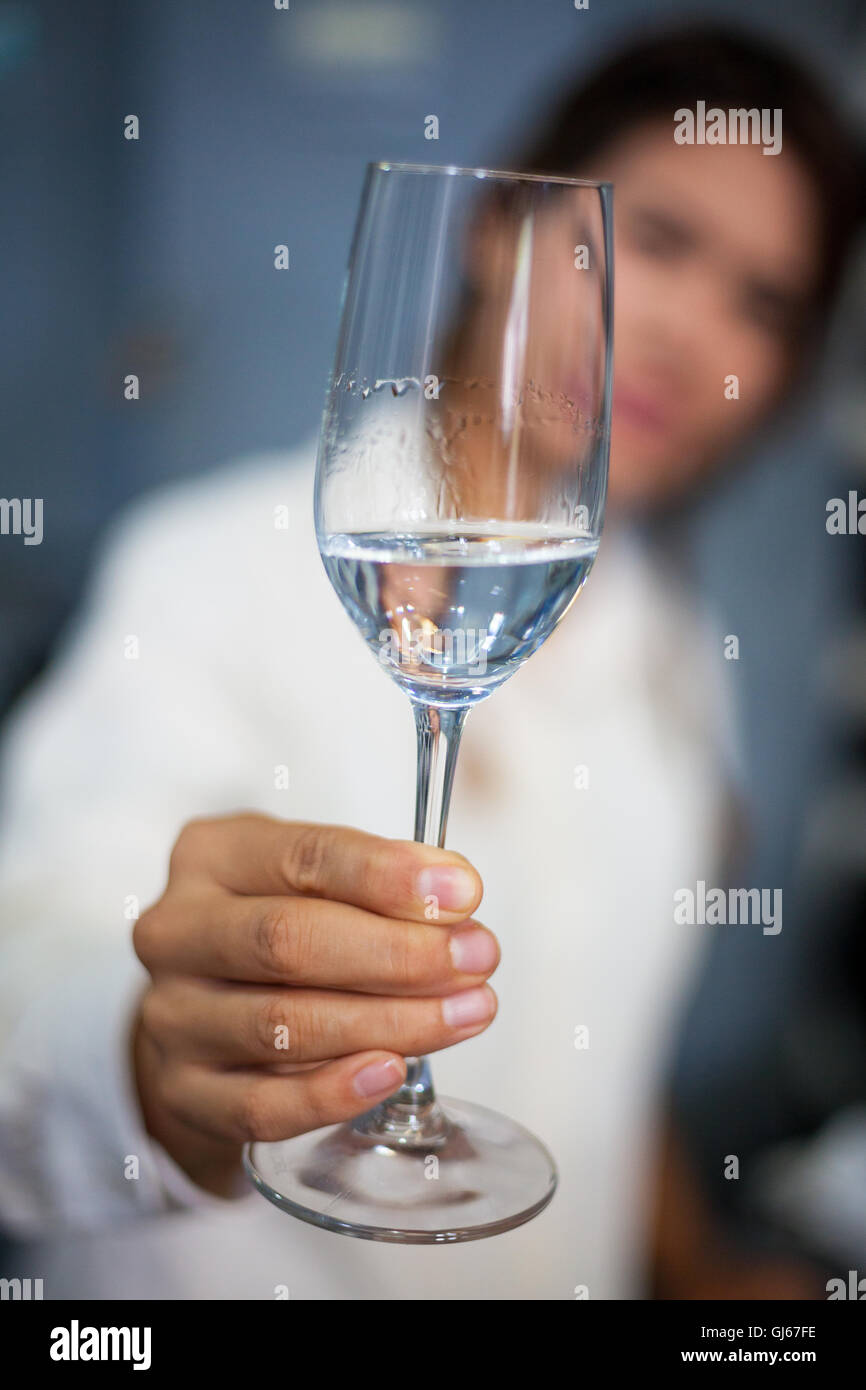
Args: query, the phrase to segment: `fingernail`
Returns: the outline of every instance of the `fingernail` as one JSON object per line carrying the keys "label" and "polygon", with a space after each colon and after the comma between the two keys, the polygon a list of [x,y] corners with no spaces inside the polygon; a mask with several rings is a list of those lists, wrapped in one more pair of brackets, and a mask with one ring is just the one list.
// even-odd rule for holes
{"label": "fingernail", "polygon": [[389,1094],[397,1089],[402,1081],[402,1073],[398,1063],[393,1059],[386,1059],[369,1064],[360,1070],[353,1079],[353,1087],[361,1097],[368,1097],[381,1093]]}
{"label": "fingernail", "polygon": [[423,900],[434,897],[439,907],[447,911],[468,910],[476,896],[476,887],[474,878],[464,869],[454,865],[429,867],[422,870],[416,882],[418,896]]}
{"label": "fingernail", "polygon": [[442,1011],[445,1023],[450,1027],[460,1027],[480,1022],[491,1016],[494,1010],[495,1000],[492,992],[486,985],[481,987],[456,994],[443,1000]]}
{"label": "fingernail", "polygon": [[490,933],[480,928],[468,928],[451,933],[449,944],[453,963],[457,970],[468,974],[483,973],[489,971],[496,961],[497,951],[496,942]]}

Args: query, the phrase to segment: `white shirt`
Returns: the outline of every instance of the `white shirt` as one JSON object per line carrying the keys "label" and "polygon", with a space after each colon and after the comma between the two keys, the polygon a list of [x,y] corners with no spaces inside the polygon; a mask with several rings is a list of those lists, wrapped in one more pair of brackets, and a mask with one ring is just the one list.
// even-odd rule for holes
{"label": "white shirt", "polygon": [[[131,1071],[127,1034],[146,976],[131,947],[132,921],[164,889],[169,851],[183,823],[194,816],[254,809],[283,818],[344,823],[389,836],[412,837],[415,733],[408,702],[367,651],[327,581],[312,531],[313,440],[295,451],[249,457],[199,479],[163,487],[127,509],[111,534],[86,602],[50,668],[13,711],[6,728],[0,767],[0,919],[3,967],[0,985],[0,1226],[22,1242],[13,1274],[43,1277],[46,1298],[272,1298],[279,1284],[294,1298],[570,1299],[581,1284],[593,1299],[642,1296],[643,1193],[650,1174],[658,1086],[681,999],[702,946],[704,929],[674,924],[674,891],[715,877],[727,807],[721,641],[711,650],[691,608],[654,569],[632,535],[609,522],[587,588],[547,644],[467,720],[447,839],[475,864],[486,885],[478,916],[500,939],[503,960],[492,981],[500,1001],[497,1020],[484,1034],[432,1058],[437,1090],[498,1108],[540,1135],[558,1160],[560,1189],[541,1216],[508,1235],[443,1248],[378,1244],[320,1231],[277,1211],[241,1179],[236,1198],[217,1198],[196,1187],[142,1127]],[[275,786],[279,765],[288,766],[288,790]],[[288,506],[288,530],[274,524],[280,506]],[[574,1046],[580,1026],[589,1028],[589,1047]],[[587,768],[589,787],[575,786],[578,765]]]}

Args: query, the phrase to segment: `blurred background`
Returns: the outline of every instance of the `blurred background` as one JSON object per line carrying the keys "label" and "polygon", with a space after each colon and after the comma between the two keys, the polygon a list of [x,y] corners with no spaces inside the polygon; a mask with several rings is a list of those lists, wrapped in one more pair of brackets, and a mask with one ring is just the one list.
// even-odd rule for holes
{"label": "blurred background", "polygon": [[[568,0],[505,5],[495,0],[293,0],[288,11],[222,0],[149,0],[143,4],[9,0],[0,4],[0,102],[2,181],[0,279],[7,331],[2,343],[2,495],[45,498],[42,546],[0,537],[0,712],[5,712],[39,671],[78,598],[101,535],[124,501],[168,479],[198,473],[252,450],[292,447],[317,428],[334,346],[343,273],[365,165],[373,158],[468,165],[499,162],[557,86],[593,64],[647,16],[642,0],[576,7]],[[860,920],[866,852],[866,620],[863,616],[862,538],[826,535],[826,500],[866,486],[866,268],[861,254],[841,306],[820,384],[763,446],[755,465],[700,505],[684,522],[684,536],[720,634],[737,633],[741,659],[726,664],[742,721],[744,783],[754,830],[742,882],[781,885],[787,902],[783,938],[720,936],[689,1013],[672,1070],[673,1097],[696,1163],[729,1220],[763,1227],[827,1259],[866,1248],[866,1043],[863,949],[840,923]],[[857,0],[726,0],[725,5],[656,2],[652,18],[712,16],[745,23],[806,52],[862,123],[866,109],[866,7]],[[718,1142],[730,1145],[734,1114],[743,1148],[764,1154],[768,1182],[735,1200],[717,1172]],[[290,246],[291,270],[274,279],[273,252],[279,242]],[[141,400],[124,400],[124,376],[141,377]],[[124,117],[140,119],[141,139],[124,139]],[[439,141],[425,140],[425,116],[439,116]],[[765,1058],[759,1087],[744,1085],[757,1057]],[[763,993],[772,948],[772,1010]]]}

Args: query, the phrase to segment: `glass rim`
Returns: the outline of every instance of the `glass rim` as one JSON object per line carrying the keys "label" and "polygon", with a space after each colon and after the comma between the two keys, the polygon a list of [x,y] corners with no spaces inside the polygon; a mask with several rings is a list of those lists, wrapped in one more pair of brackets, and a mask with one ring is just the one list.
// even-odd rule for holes
{"label": "glass rim", "polygon": [[408,172],[456,175],[464,174],[484,178],[518,180],[579,186],[600,189],[614,189],[613,181],[601,180],[593,180],[552,173],[497,169],[484,166],[474,167],[457,166],[452,164],[442,166],[385,160],[369,162],[368,169],[386,172]]}

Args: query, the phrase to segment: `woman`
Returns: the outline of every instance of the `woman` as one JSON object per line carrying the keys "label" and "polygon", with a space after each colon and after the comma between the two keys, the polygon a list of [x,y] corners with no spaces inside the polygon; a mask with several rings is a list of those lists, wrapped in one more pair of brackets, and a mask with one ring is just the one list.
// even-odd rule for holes
{"label": "woman", "polygon": [[[857,216],[855,154],[843,127],[806,75],[759,42],[705,30],[641,42],[570,94],[516,165],[615,181],[615,380],[609,522],[593,578],[576,614],[468,726],[448,838],[472,857],[398,841],[411,798],[411,728],[403,702],[351,638],[308,535],[312,448],[248,464],[141,502],[117,533],[82,627],[10,725],[5,746],[6,810],[0,879],[9,937],[3,1016],[9,1038],[0,1099],[8,1136],[0,1153],[0,1214],[21,1240],[50,1236],[57,1247],[48,1296],[65,1292],[64,1259],[74,1260],[82,1292],[80,1230],[88,1234],[85,1290],[97,1296],[270,1297],[279,1285],[296,1297],[605,1297],[641,1294],[641,1219],[655,1084],[676,1002],[700,942],[673,925],[673,889],[717,871],[730,825],[729,781],[717,693],[685,595],[624,520],[693,494],[785,397],[831,306]],[[553,1206],[508,1238],[443,1249],[378,1246],[288,1223],[250,1191],[238,1165],[243,1138],[281,1138],[360,1113],[400,1085],[407,1056],[436,1051],[441,1089],[470,1094],[521,1119],[550,1142],[563,1177]],[[674,113],[696,104],[784,110],[784,151],[769,158],[757,146],[681,146],[673,140]],[[289,490],[292,548],[259,521]],[[295,1039],[291,1064],[272,1066],[275,1024]],[[333,652],[353,701],[350,723],[335,701]],[[137,634],[141,659],[118,659],[118,633]],[[487,981],[500,960],[501,1018]],[[485,883],[484,914],[504,940],[470,918],[480,903]],[[731,372],[743,386],[736,402],[724,393]],[[439,899],[438,923],[424,915],[429,893]],[[128,1238],[104,1228],[132,1215]],[[268,814],[225,815],[240,804]]]}

